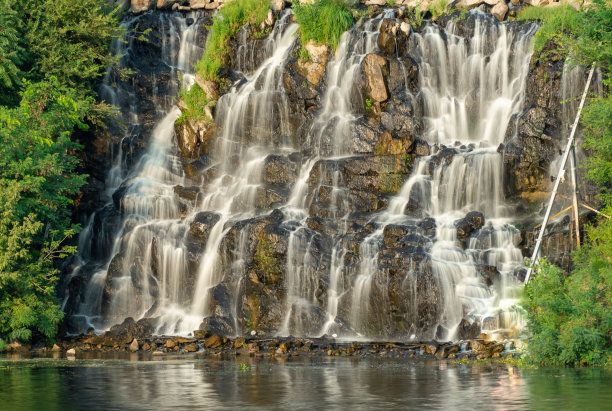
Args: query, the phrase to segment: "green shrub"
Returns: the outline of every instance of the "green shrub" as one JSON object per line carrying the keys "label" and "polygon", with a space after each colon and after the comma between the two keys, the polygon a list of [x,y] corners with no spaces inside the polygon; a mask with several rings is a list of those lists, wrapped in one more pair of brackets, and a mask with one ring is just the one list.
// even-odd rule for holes
{"label": "green shrub", "polygon": [[436,20],[440,17],[448,13],[450,14],[453,10],[447,10],[447,7],[450,1],[446,0],[437,0],[432,2],[428,4],[427,10],[431,13],[433,20]]}
{"label": "green shrub", "polygon": [[226,63],[229,53],[229,41],[243,25],[248,23],[255,27],[261,26],[267,15],[269,10],[269,2],[266,0],[236,0],[225,4],[213,18],[213,24],[207,27],[209,34],[202,59],[196,65],[196,69],[204,79],[219,81],[217,73]]}
{"label": "green shrub", "polygon": [[588,67],[593,61],[600,62],[602,67],[610,67],[612,60],[612,3],[601,0],[594,0],[590,6],[579,11],[566,4],[556,7],[525,7],[516,18],[523,21],[538,20],[542,24],[534,38],[534,50],[538,53],[543,51],[548,41],[553,40],[558,51],[562,51],[566,55],[571,53],[571,57]]}
{"label": "green shrub", "polygon": [[532,361],[541,364],[564,365],[600,365],[612,362],[612,221],[608,220],[598,226],[589,230],[589,243],[574,253],[574,268],[567,278],[560,268],[545,261],[541,262],[533,279],[525,288],[526,299],[524,306],[528,312],[528,328],[531,334],[529,349],[529,356]]}
{"label": "green shrub", "polygon": [[580,13],[567,4],[556,7],[524,7],[517,17],[518,20],[527,21],[537,20],[543,23],[534,37],[534,51],[538,53],[542,51],[549,40],[560,40],[568,32],[576,31],[580,23]]}
{"label": "green shrub", "polygon": [[585,159],[585,165],[587,169],[587,177],[601,188],[600,197],[603,203],[612,206],[612,98],[609,93],[606,97],[599,97],[591,100],[584,110],[581,121],[584,128],[584,147],[590,150],[589,154]]}
{"label": "green shrub", "polygon": [[80,190],[87,176],[75,173],[78,159],[70,154],[81,147],[69,139],[75,126],[85,129],[86,125],[81,122],[94,104],[93,98],[80,100],[78,91],[61,86],[58,80],[52,77],[45,82],[30,84],[22,94],[21,105],[12,109],[0,107],[0,212],[0,339],[5,341],[18,340],[27,341],[36,335],[52,341],[63,315],[55,294],[58,271],[53,265],[53,260],[74,253],[77,248],[65,244],[65,240],[74,235],[79,229],[70,222],[72,199]]}
{"label": "green shrub", "polygon": [[311,40],[319,44],[327,44],[334,52],[337,48],[342,34],[346,31],[351,28],[354,22],[352,11],[348,4],[343,0],[322,0],[309,4],[300,4],[294,3],[293,8],[294,13],[299,26],[301,42],[304,44]]}
{"label": "green shrub", "polygon": [[202,88],[196,83],[192,85],[189,91],[182,89],[179,93],[179,98],[183,99],[187,108],[182,114],[178,121],[197,119],[205,117],[210,122],[214,121],[207,117],[204,110],[207,105],[210,101]]}

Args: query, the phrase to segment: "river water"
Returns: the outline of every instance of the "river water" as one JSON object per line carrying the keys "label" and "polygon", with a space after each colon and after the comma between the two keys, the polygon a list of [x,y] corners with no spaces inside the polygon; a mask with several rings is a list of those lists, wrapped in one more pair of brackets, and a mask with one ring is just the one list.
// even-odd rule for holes
{"label": "river water", "polygon": [[0,360],[0,410],[96,410],[235,409],[242,407],[253,409],[378,409],[515,410],[519,409],[592,410],[612,409],[612,371],[604,369],[534,369],[505,364],[475,364],[417,359],[398,360],[375,359],[317,358],[274,360],[239,357],[235,360],[182,359],[151,361],[104,360]]}

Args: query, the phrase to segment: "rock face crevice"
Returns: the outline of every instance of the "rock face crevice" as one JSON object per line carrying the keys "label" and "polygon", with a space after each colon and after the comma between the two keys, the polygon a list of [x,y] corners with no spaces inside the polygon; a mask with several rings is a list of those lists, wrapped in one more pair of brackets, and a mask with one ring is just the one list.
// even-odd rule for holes
{"label": "rock face crevice", "polygon": [[[148,223],[128,222],[133,205],[134,182],[140,178],[126,173],[105,204],[103,194],[89,204],[94,211],[85,254],[74,265],[85,262],[86,269],[75,269],[65,278],[70,329],[82,332],[120,317],[151,318],[151,333],[185,333],[197,329],[200,333],[319,336],[323,334],[402,339],[450,339],[511,330],[504,313],[479,309],[485,299],[501,299],[509,282],[520,280],[523,255],[532,247],[532,228],[541,195],[550,187],[549,171],[563,142],[564,121],[559,96],[564,65],[560,59],[543,61],[532,55],[520,97],[506,104],[518,103],[500,140],[478,141],[477,121],[484,110],[483,89],[475,87],[465,95],[454,94],[453,84],[472,81],[470,72],[457,73],[438,66],[426,40],[436,36],[438,47],[450,50],[481,34],[509,36],[509,62],[520,54],[517,44],[534,34],[530,24],[498,23],[500,19],[476,13],[443,17],[415,29],[397,8],[359,24],[334,53],[326,47],[281,37],[293,26],[290,14],[276,12],[272,40],[255,38],[245,26],[231,43],[231,67],[224,68],[224,75],[233,85],[207,113],[209,120],[182,119],[172,127],[171,165],[166,167],[181,178],[165,177],[167,187],[139,208],[168,203],[165,216],[147,214]],[[192,40],[200,49],[205,43],[204,23],[211,17],[206,10],[180,15],[182,3],[159,0],[156,8],[170,11],[138,14],[139,30],[153,29],[149,43],[132,43],[123,63],[136,71],[130,91],[138,104],[130,133],[103,145],[100,135],[88,142],[92,147],[122,147],[123,170],[131,170],[150,156],[161,112],[170,112],[178,87],[173,69],[163,62],[168,53],[169,19],[190,19],[199,27]],[[457,129],[444,136],[446,118],[435,119],[431,94],[446,91],[469,121],[465,139]],[[108,166],[85,158],[94,171],[91,191],[101,193]],[[487,62],[499,57],[495,39],[488,38],[478,56]],[[268,62],[284,46],[281,65]],[[99,301],[91,301],[98,281]],[[270,76],[258,71],[269,64]],[[432,69],[438,83],[429,82]],[[465,76],[454,83],[450,76]]]}

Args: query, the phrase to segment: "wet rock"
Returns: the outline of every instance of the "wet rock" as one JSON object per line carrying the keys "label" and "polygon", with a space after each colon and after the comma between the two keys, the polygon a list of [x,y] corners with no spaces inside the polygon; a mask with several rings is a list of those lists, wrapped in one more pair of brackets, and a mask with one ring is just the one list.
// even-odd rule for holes
{"label": "wet rock", "polygon": [[408,227],[396,224],[388,224],[383,230],[383,235],[384,241],[387,247],[398,247],[399,239],[403,238],[407,235],[409,231]]}
{"label": "wet rock", "polygon": [[479,229],[483,226],[484,222],[484,215],[479,212],[469,212],[466,217],[453,222],[457,230],[457,238],[463,239],[469,237],[472,232]]}
{"label": "wet rock", "polygon": [[445,345],[435,353],[435,357],[438,359],[443,359],[448,357],[452,354],[456,354],[460,349],[461,348],[457,345]]}
{"label": "wet rock", "polygon": [[435,355],[438,350],[438,346],[437,345],[432,343],[433,344],[426,344],[424,347],[426,353],[431,355]]}
{"label": "wet rock", "polygon": [[464,218],[457,220],[454,223],[457,233],[457,238],[461,239],[466,238],[469,236],[472,230],[472,227],[468,221]]}
{"label": "wet rock", "polygon": [[129,346],[129,351],[134,352],[138,351],[139,349],[139,343],[137,339],[135,338]]}
{"label": "wet rock", "polygon": [[235,334],[235,330],[233,324],[233,320],[227,317],[214,315],[205,318],[199,327],[199,331],[202,331],[206,333],[211,334],[226,336],[230,336]]}
{"label": "wet rock", "polygon": [[435,237],[436,233],[436,224],[435,219],[431,218],[426,218],[421,221],[420,221],[418,225],[421,229],[424,235],[431,238]]}
{"label": "wet rock", "polygon": [[531,137],[541,137],[545,127],[547,114],[546,110],[542,108],[538,107],[534,107],[529,109],[520,116],[519,123],[519,133],[524,136]]}
{"label": "wet rock", "polygon": [[178,186],[174,186],[174,191],[177,196],[192,203],[196,202],[199,195],[200,195],[200,191],[199,187],[184,187],[180,185],[176,185]]}
{"label": "wet rock", "polygon": [[465,340],[477,338],[481,331],[480,324],[476,321],[471,322],[466,319],[462,319],[458,326],[457,331],[457,338],[460,340]]}
{"label": "wet rock", "polygon": [[285,156],[275,155],[271,155],[266,158],[262,177],[264,182],[268,184],[286,184],[293,183],[297,177],[297,164]]}
{"label": "wet rock", "polygon": [[389,69],[386,60],[381,56],[374,54],[367,54],[362,63],[362,68],[364,76],[364,85],[363,89],[367,98],[371,99],[374,104],[379,104],[387,100],[389,96],[386,81],[389,74]]}
{"label": "wet rock", "polygon": [[144,318],[136,322],[132,317],[128,317],[120,324],[114,325],[105,334],[106,337],[119,338],[126,339],[130,341],[137,338],[144,338],[150,336],[153,332],[155,330],[157,319],[153,318]]}
{"label": "wet rock", "polygon": [[211,119],[204,116],[202,118],[196,119],[181,119],[175,123],[175,132],[179,149],[182,157],[186,159],[196,159],[209,152],[209,141],[213,135],[215,126]]}
{"label": "wet rock", "polygon": [[206,246],[210,232],[220,219],[220,215],[210,212],[200,212],[195,217],[190,226],[188,234],[188,243],[202,248]]}
{"label": "wet rock", "polygon": [[286,197],[282,195],[277,191],[262,187],[258,187],[256,191],[255,198],[255,207],[259,209],[270,209],[278,206],[282,204],[286,201]]}
{"label": "wet rock", "polygon": [[467,213],[465,218],[472,228],[472,230],[478,230],[484,225],[485,219],[484,214],[480,212],[474,211]]}
{"label": "wet rock", "polygon": [[76,355],[76,351],[75,348],[71,348],[66,351],[67,356],[74,356]]}
{"label": "wet rock", "polygon": [[203,343],[204,347],[210,349],[215,349],[221,347],[223,344],[223,338],[218,335],[213,335],[205,340]]}
{"label": "wet rock", "polygon": [[184,351],[188,353],[191,352],[197,352],[199,349],[198,345],[194,343],[189,343],[191,344],[187,344],[184,349],[186,350]]}
{"label": "wet rock", "polygon": [[414,141],[414,139],[408,134],[404,135],[404,138],[395,138],[390,131],[387,130],[381,134],[375,147],[375,154],[384,155],[391,155],[404,156],[411,151]]}
{"label": "wet rock", "polygon": [[407,25],[407,24],[394,19],[383,19],[380,27],[378,39],[378,46],[382,53],[386,55],[403,54],[406,41],[410,28],[402,27],[402,23]]}
{"label": "wet rock", "polygon": [[418,139],[415,141],[415,145],[414,154],[417,156],[429,156],[430,154],[430,147],[428,143],[422,140]]}

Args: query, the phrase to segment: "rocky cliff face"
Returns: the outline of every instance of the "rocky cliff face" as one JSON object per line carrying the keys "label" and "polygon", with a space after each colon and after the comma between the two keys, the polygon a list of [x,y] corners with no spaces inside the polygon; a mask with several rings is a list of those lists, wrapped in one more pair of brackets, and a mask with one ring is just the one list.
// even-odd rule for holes
{"label": "rocky cliff face", "polygon": [[[232,64],[223,74],[234,85],[207,114],[216,122],[184,119],[175,125],[174,141],[184,175],[169,195],[177,210],[169,217],[179,222],[180,234],[170,234],[169,227],[148,237],[136,257],[108,242],[126,203],[121,186],[114,190],[113,203],[100,208],[117,216],[109,220],[97,212],[92,227],[92,255],[100,248],[108,260],[100,305],[101,315],[106,315],[118,291],[112,280],[130,267],[136,305],[151,301],[146,310],[135,309],[131,315],[166,321],[161,307],[168,274],[180,264],[184,306],[203,307],[200,329],[230,335],[246,333],[308,335],[334,334],[400,338],[458,338],[456,326],[464,317],[470,327],[494,332],[507,326],[499,311],[483,315],[472,300],[502,297],[507,281],[521,280],[521,253],[526,256],[533,244],[536,213],[549,185],[549,170],[563,144],[560,89],[563,61],[532,56],[520,95],[502,103],[514,109],[499,141],[492,137],[484,144],[473,138],[473,126],[466,127],[468,138],[448,125],[454,120],[441,117],[442,125],[435,126],[427,90],[438,90],[425,81],[434,63],[425,51],[433,35],[441,48],[468,43],[477,36],[507,35],[510,62],[521,57],[518,42],[534,33],[529,24],[499,23],[489,16],[452,14],[417,28],[409,26],[405,9],[386,11],[355,29],[334,53],[326,47],[291,41],[279,65],[270,65],[268,78],[259,68],[276,55],[284,28],[279,30],[276,46],[252,37],[247,26],[231,44]],[[142,158],[161,107],[168,107],[177,87],[173,69],[162,62],[163,36],[172,35],[157,12],[138,16],[139,30],[152,29],[150,42],[134,41],[124,64],[136,71],[129,89],[136,107],[132,126],[121,142],[127,169]],[[76,319],[91,289],[92,270],[69,277],[68,312]],[[118,141],[89,140],[86,161],[95,179],[91,190],[100,190],[109,168],[92,158],[119,146]],[[229,126],[242,147],[265,150],[251,177],[244,177],[251,191],[222,191],[244,178],[236,171],[257,159],[249,151],[226,145]],[[466,119],[477,119],[483,109],[483,90],[477,87],[459,98]],[[565,227],[562,221],[547,245],[558,261],[565,262]],[[180,260],[168,260],[166,234],[180,237]],[[483,39],[482,64],[497,58],[496,39]],[[500,173],[500,196],[483,193],[498,190],[481,175],[491,169]],[[201,26],[210,18],[207,14],[185,15],[167,14]],[[456,83],[468,82],[471,73],[444,72],[438,81],[464,74]],[[178,322],[167,328],[154,327],[155,332],[186,332]],[[454,176],[457,171],[482,163],[473,175]],[[258,110],[257,93],[267,93],[265,111]],[[157,8],[177,8],[179,3],[158,1]],[[458,298],[457,286],[482,290],[468,292]],[[203,46],[206,33],[198,29],[196,44]],[[432,202],[433,197],[450,202],[449,207]],[[466,263],[450,263],[454,252]],[[222,117],[240,109],[241,118]],[[466,195],[452,194],[454,183]],[[309,59],[300,58],[300,49],[308,50]],[[502,257],[497,250],[506,248],[511,255]],[[290,27],[291,17],[283,14],[285,26]],[[247,86],[254,90],[239,99]],[[205,270],[215,271],[204,282]],[[75,329],[83,329],[83,323],[73,322]],[[124,225],[123,243],[130,229]],[[215,269],[205,267],[213,260]]]}

